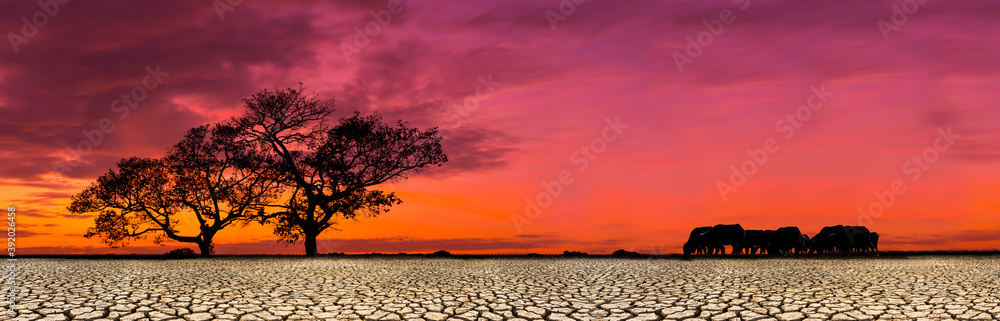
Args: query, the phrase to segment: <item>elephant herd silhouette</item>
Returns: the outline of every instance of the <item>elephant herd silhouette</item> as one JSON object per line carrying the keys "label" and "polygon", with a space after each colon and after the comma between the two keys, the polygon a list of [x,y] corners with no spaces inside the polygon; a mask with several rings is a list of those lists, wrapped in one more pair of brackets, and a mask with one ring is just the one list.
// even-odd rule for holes
{"label": "elephant herd silhouette", "polygon": [[868,230],[865,226],[848,226],[840,225],[823,227],[820,232],[811,238],[800,232],[799,228],[794,226],[782,227],[775,230],[745,230],[740,224],[720,225],[699,227],[693,229],[688,240],[683,246],[684,255],[706,255],[725,254],[725,246],[733,246],[732,254],[743,254],[756,255],[758,251],[762,254],[776,255],[805,254],[855,254],[878,253],[878,244],[879,234]]}

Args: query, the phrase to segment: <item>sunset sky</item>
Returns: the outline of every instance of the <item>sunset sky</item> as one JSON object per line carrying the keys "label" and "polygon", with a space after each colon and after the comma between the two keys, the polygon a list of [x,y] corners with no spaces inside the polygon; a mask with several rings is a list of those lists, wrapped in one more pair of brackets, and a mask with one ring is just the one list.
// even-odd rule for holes
{"label": "sunset sky", "polygon": [[[735,222],[750,230],[797,226],[811,236],[827,225],[865,225],[881,234],[882,250],[1000,249],[1000,2],[992,1],[710,1],[406,1],[72,1],[62,5],[56,0],[42,7],[35,1],[6,1],[0,4],[0,29],[9,41],[0,48],[0,201],[16,208],[18,253],[158,253],[195,244],[137,242],[115,250],[83,235],[95,216],[68,213],[69,199],[125,156],[158,157],[189,128],[241,114],[241,101],[260,89],[304,86],[324,99],[335,99],[339,114],[380,112],[389,122],[401,119],[416,127],[440,127],[449,163],[383,189],[395,190],[404,202],[379,217],[344,222],[320,236],[320,252],[562,253],[563,249],[605,254],[620,248],[647,253],[677,253],[692,227]],[[281,245],[265,226],[225,229],[216,237],[216,253],[303,253],[302,244]],[[71,154],[80,146],[93,148],[79,159]]]}

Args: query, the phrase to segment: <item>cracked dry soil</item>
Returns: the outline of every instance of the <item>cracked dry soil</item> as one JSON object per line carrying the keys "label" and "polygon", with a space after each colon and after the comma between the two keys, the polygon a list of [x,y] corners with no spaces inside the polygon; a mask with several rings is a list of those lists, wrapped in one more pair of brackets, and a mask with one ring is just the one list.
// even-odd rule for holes
{"label": "cracked dry soil", "polygon": [[151,260],[20,259],[17,264],[15,312],[0,319],[25,320],[829,320],[871,320],[892,319],[915,320],[1000,320],[999,257],[928,257],[881,259],[701,259],[690,261],[662,259],[465,259],[396,257],[378,258],[218,258],[207,259]]}

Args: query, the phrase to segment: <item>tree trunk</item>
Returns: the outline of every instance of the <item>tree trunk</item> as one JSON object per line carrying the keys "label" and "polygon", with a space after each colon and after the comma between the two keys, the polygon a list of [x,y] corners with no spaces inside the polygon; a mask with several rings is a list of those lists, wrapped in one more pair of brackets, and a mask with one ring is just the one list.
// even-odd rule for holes
{"label": "tree trunk", "polygon": [[209,229],[203,227],[201,239],[198,243],[200,251],[201,257],[209,257],[213,254],[214,250],[213,240],[214,234],[218,231]]}
{"label": "tree trunk", "polygon": [[306,256],[314,257],[318,256],[317,245],[317,239],[318,233],[313,233],[305,232],[305,242]]}
{"label": "tree trunk", "polygon": [[198,243],[200,251],[201,251],[200,256],[203,257],[210,257],[213,251],[213,246],[211,240],[207,240],[209,241],[203,241]]}

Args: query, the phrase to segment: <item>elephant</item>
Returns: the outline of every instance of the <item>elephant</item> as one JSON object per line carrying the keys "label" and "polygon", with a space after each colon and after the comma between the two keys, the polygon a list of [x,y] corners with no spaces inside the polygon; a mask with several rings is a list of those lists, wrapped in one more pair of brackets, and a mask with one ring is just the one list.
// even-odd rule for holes
{"label": "elephant", "polygon": [[871,247],[870,231],[865,226],[844,226],[843,229],[847,239],[847,244],[843,247],[847,250],[841,252],[848,253],[860,253],[867,252]]}
{"label": "elephant", "polygon": [[869,230],[863,226],[848,226],[838,225],[825,227],[816,235],[812,239],[813,247],[810,252],[817,252],[821,254],[828,253],[838,253],[842,254],[859,253],[867,252],[871,247],[871,238]]}
{"label": "elephant", "polygon": [[688,242],[684,243],[683,250],[685,255],[698,254],[706,254],[707,250],[707,245],[705,235],[708,231],[713,228],[710,226],[703,227],[698,227],[693,229],[689,236]]}
{"label": "elephant", "polygon": [[804,245],[802,242],[802,234],[796,226],[780,227],[775,231],[773,240],[771,246],[770,254],[790,254],[794,250],[802,249]]}
{"label": "elephant", "polygon": [[804,254],[808,253],[810,248],[811,248],[811,241],[807,234],[801,234],[800,237],[800,241],[799,246],[795,248],[795,253],[798,254]]}
{"label": "elephant", "polygon": [[761,230],[745,230],[745,238],[746,246],[745,250],[746,254],[756,255],[758,250],[760,250],[761,254],[765,254],[766,250],[770,243],[770,239],[766,239],[769,236],[773,237],[773,232],[768,234],[767,231]]}
{"label": "elephant", "polygon": [[761,254],[772,254],[770,251],[774,238],[775,230],[764,230],[763,237],[762,236],[763,241],[761,245]]}
{"label": "elephant", "polygon": [[739,254],[746,247],[745,230],[738,224],[724,225],[726,224],[718,224],[713,227],[705,234],[708,247],[713,250],[713,254],[717,250],[721,250],[720,254],[724,254],[725,250],[724,246],[729,245],[733,247],[733,251],[732,254]]}
{"label": "elephant", "polygon": [[829,226],[822,228],[820,232],[815,235],[811,238],[811,243],[812,247],[810,248],[809,253],[817,253],[819,254],[834,253],[846,242],[846,236],[843,231],[844,227],[843,225],[839,225],[835,226]]}
{"label": "elephant", "polygon": [[875,232],[871,232],[870,235],[870,250],[876,254],[878,254],[878,246],[879,234]]}
{"label": "elephant", "polygon": [[768,254],[774,235],[774,230],[746,230],[745,237],[746,247],[743,251],[747,254],[757,254],[758,252],[762,255]]}

